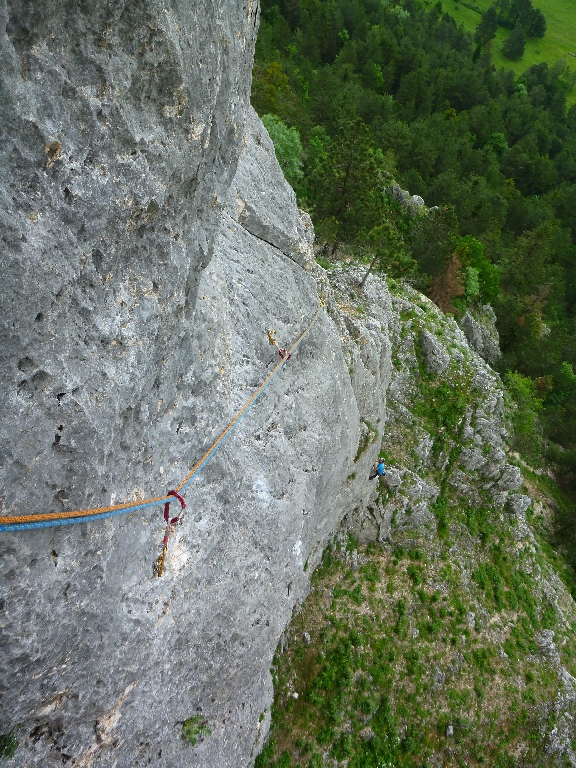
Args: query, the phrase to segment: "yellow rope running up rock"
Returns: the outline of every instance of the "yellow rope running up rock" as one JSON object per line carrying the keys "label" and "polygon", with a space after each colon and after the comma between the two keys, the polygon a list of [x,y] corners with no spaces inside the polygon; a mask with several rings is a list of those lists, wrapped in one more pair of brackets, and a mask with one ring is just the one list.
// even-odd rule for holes
{"label": "yellow rope running up rock", "polygon": [[[0,516],[0,532],[5,531],[27,530],[35,528],[52,527],[58,525],[84,522],[91,520],[109,517],[173,501],[173,496],[167,495],[136,501],[82,510],[43,513],[28,515],[16,515]],[[184,480],[176,489],[179,493],[187,487],[194,477],[207,462],[218,450],[239,422],[262,393],[276,374],[288,360],[314,324],[324,305],[320,298],[320,305],[309,324],[280,361],[219,437],[194,466]]]}

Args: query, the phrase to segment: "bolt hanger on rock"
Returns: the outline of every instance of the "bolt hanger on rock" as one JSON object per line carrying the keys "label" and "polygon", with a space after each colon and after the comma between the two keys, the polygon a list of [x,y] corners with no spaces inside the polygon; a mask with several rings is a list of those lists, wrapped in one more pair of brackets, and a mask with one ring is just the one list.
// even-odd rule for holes
{"label": "bolt hanger on rock", "polygon": [[267,332],[268,338],[270,344],[276,347],[280,358],[282,360],[286,359],[287,361],[291,359],[291,355],[286,348],[279,346],[277,342],[276,330],[270,328]]}
{"label": "bolt hanger on rock", "polygon": [[163,574],[169,539],[174,532],[177,524],[182,522],[184,509],[186,508],[186,504],[183,498],[177,491],[172,490],[168,492],[167,496],[173,496],[180,502],[182,513],[178,516],[170,518],[169,511],[171,501],[166,501],[164,508],[164,518],[166,525],[162,546],[162,552],[157,559],[154,566],[154,572],[159,578]]}

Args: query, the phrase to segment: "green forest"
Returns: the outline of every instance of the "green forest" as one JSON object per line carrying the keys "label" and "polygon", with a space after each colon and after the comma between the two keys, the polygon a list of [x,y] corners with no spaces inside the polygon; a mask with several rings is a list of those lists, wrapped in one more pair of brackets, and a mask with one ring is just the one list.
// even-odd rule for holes
{"label": "green forest", "polygon": [[[569,481],[576,466],[576,253],[576,105],[567,108],[567,97],[575,83],[566,62],[536,64],[518,77],[511,70],[495,69],[483,26],[474,35],[460,28],[439,2],[380,0],[263,0],[253,79],[252,103],[272,136],[279,161],[303,208],[311,213],[324,265],[344,251],[394,279],[402,279],[429,295],[444,311],[461,317],[469,305],[490,303],[496,312],[503,357],[497,365],[515,406],[516,447],[534,462],[553,460]],[[417,215],[418,202],[418,195],[431,210],[428,216]]]}

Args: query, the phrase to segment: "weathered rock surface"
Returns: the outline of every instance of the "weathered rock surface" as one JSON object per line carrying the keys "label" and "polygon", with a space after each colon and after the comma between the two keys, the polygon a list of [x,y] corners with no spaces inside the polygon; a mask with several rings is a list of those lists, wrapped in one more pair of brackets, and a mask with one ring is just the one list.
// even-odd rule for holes
{"label": "weathered rock surface", "polygon": [[[326,305],[305,341],[227,443],[186,491],[187,515],[171,540],[166,575],[155,579],[152,569],[163,531],[160,508],[78,526],[0,534],[3,567],[0,606],[0,735],[17,725],[20,744],[11,765],[133,768],[140,765],[239,768],[250,765],[266,736],[272,692],[269,670],[272,654],[296,604],[307,594],[309,575],[341,522],[362,540],[390,538],[394,526],[434,526],[441,473],[473,505],[485,494],[501,506],[521,480],[503,451],[502,392],[498,377],[470,348],[462,331],[415,291],[391,297],[384,281],[370,276],[358,301],[361,273],[356,267],[328,276],[312,260],[313,230],[278,168],[270,138],[249,106],[250,76],[259,5],[251,0],[216,0],[212,3],[104,2],[71,10],[52,0],[38,6],[23,1],[0,5],[0,39],[3,67],[0,119],[5,139],[0,150],[2,209],[2,463],[0,478],[2,514],[77,509],[162,494],[178,483],[271,371],[277,359],[265,333],[273,327],[283,347],[295,340],[317,310],[319,294]],[[438,452],[437,439],[413,413],[421,355],[438,384],[466,378],[475,396]],[[395,450],[385,482],[391,494],[385,505],[367,476],[382,444]],[[212,732],[194,746],[182,740],[181,722],[198,713]],[[402,461],[402,442],[417,464]]]}
{"label": "weathered rock surface", "polygon": [[232,216],[249,232],[263,241],[273,245],[306,269],[310,269],[315,262],[312,248],[313,230],[308,214],[298,211],[295,194],[290,186],[278,176],[278,166],[272,142],[253,109],[249,108],[246,136],[246,146],[240,157],[236,174],[228,200]]}
{"label": "weathered rock surface", "polygon": [[428,372],[439,375],[444,373],[450,362],[450,358],[436,337],[428,331],[424,330],[421,336],[421,344],[424,357],[424,361]]}
{"label": "weathered rock surface", "polygon": [[[56,2],[3,4],[0,31],[4,71],[1,98],[2,260],[2,514],[78,509],[160,494],[177,484],[268,374],[276,361],[265,331],[275,327],[281,345],[292,343],[317,310],[319,289],[329,304],[288,366],[278,375],[232,437],[187,491],[188,514],[172,539],[166,574],[159,580],[152,572],[163,530],[160,508],[83,525],[1,534],[0,670],[1,734],[20,724],[14,765],[139,766],[234,768],[250,764],[266,733],[271,699],[270,659],[294,605],[305,595],[311,570],[344,514],[367,504],[375,489],[365,481],[378,447],[373,431],[360,443],[361,424],[383,430],[390,355],[386,331],[390,298],[384,283],[372,282],[373,317],[358,323],[334,305],[323,271],[310,264],[312,232],[275,160],[268,136],[247,104],[258,6],[253,0],[164,5],[149,0],[138,5],[106,2],[72,11]],[[182,739],[181,722],[201,714],[213,734],[193,746]]]}
{"label": "weathered rock surface", "polygon": [[490,305],[485,305],[474,310],[467,311],[460,321],[461,326],[471,347],[490,364],[494,364],[501,355],[499,344],[499,336],[496,327],[496,317],[494,312]]}
{"label": "weathered rock surface", "polygon": [[2,4],[2,142],[3,312],[4,414],[2,487],[4,509],[17,512],[24,502],[33,510],[63,506],[85,506],[131,495],[150,485],[166,485],[161,471],[175,461],[172,432],[175,399],[196,355],[190,331],[200,276],[210,260],[221,217],[221,206],[235,173],[245,128],[257,4],[221,0],[207,7],[177,1],[170,12],[162,3],[98,3],[74,12],[59,2]]}

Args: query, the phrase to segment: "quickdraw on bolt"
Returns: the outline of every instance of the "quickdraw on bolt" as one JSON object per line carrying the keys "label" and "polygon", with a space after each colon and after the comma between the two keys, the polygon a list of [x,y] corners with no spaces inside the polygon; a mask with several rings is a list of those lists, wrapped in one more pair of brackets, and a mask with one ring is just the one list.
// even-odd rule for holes
{"label": "quickdraw on bolt", "polygon": [[[157,559],[154,566],[154,571],[157,576],[161,577],[164,569],[168,546],[169,537],[174,533],[175,527],[178,523],[182,521],[182,513],[174,518],[170,518],[169,513],[170,501],[167,501],[164,506],[164,518],[166,525],[162,546],[162,552]],[[177,491],[173,490],[168,492],[167,496],[174,496],[180,503],[182,512],[186,508],[186,504],[182,496]]]}
{"label": "quickdraw on bolt", "polygon": [[[0,514],[0,532],[20,531],[87,522],[93,522],[166,503],[168,496],[160,496],[87,509],[58,511],[30,514],[4,515]],[[177,488],[178,493],[183,492],[201,470],[233,433],[233,431],[263,393],[270,382],[284,365],[284,357],[264,380],[216,440],[193,466]],[[319,306],[309,323],[290,347],[289,353],[294,353],[314,325],[320,314],[322,306]],[[161,576],[164,566],[167,548],[165,547],[162,554],[154,563],[154,572]],[[177,517],[173,524],[166,518],[168,539],[172,531],[168,528],[182,519]],[[270,344],[274,344],[276,337],[275,331],[269,331]],[[181,503],[184,510],[184,502],[175,492],[171,492]],[[165,519],[169,513],[165,510]]]}
{"label": "quickdraw on bolt", "polygon": [[288,353],[287,349],[278,346],[276,334],[276,330],[271,329],[267,331],[269,343],[274,346],[275,346],[281,359],[284,360],[285,357],[289,361],[292,355]]}

